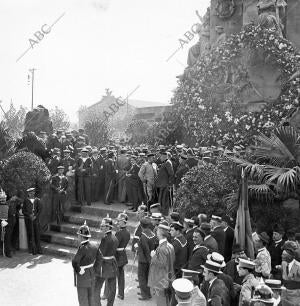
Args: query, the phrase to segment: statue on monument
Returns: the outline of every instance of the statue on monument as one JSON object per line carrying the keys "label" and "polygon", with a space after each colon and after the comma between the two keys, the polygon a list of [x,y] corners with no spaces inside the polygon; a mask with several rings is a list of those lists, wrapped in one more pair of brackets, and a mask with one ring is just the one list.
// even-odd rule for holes
{"label": "statue on monument", "polygon": [[236,8],[236,5],[234,0],[217,0],[216,11],[216,15],[221,19],[227,19],[231,17],[234,13]]}
{"label": "statue on monument", "polygon": [[199,18],[201,22],[201,26],[197,27],[197,31],[199,38],[198,42],[189,49],[188,55],[187,64],[189,67],[193,66],[199,57],[209,52],[210,48],[210,10],[208,7],[206,14],[202,17],[200,16],[198,11],[196,11],[196,14]]}
{"label": "statue on monument", "polygon": [[275,31],[276,32],[282,37],[285,30],[284,26],[286,18],[285,14],[286,2],[283,0],[260,0],[257,5],[258,11],[258,24],[262,26],[262,28],[270,29]]}

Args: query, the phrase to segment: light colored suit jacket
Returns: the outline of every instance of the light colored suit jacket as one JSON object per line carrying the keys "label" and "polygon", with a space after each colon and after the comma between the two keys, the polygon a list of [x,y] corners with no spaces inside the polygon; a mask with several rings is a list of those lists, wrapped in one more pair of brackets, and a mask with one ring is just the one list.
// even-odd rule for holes
{"label": "light colored suit jacket", "polygon": [[174,269],[173,267],[175,259],[175,254],[173,246],[168,241],[164,241],[156,248],[155,255],[151,259],[148,280],[148,286],[156,290],[162,290],[168,288],[170,284],[174,278]]}

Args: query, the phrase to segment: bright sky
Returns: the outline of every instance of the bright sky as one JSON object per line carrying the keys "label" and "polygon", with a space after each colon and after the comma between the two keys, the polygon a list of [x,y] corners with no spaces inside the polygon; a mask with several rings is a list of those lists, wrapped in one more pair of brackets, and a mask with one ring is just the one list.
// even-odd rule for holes
{"label": "bright sky", "polygon": [[[11,99],[15,105],[31,106],[31,85],[28,85],[29,68],[36,68],[35,76],[34,105],[41,104],[49,108],[61,107],[70,115],[72,123],[77,121],[76,113],[80,105],[90,105],[100,100],[106,88],[110,88],[115,96],[125,97],[140,84],[139,88],[130,98],[135,99],[168,103],[176,86],[176,75],[182,74],[186,61],[188,48],[197,42],[197,36],[167,62],[167,58],[180,46],[179,41],[195,22],[199,22],[194,10],[197,10],[203,16],[209,4],[210,0],[51,0],[2,0],[0,6],[0,33],[2,49],[0,55],[0,99],[5,110],[7,110]],[[29,39],[36,39],[33,34],[45,24],[52,25],[62,14],[64,14],[43,39],[36,44],[17,62],[16,61],[30,46]]]}

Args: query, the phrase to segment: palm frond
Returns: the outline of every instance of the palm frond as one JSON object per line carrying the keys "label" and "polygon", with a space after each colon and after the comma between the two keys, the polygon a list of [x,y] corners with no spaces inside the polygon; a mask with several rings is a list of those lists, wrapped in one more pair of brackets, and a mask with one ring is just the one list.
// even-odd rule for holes
{"label": "palm frond", "polygon": [[256,184],[252,185],[248,185],[249,198],[250,197],[257,199],[259,201],[265,201],[272,202],[274,199],[275,198],[275,194],[268,184]]}
{"label": "palm frond", "polygon": [[297,165],[297,160],[299,152],[299,144],[297,143],[299,135],[293,127],[288,126],[284,126],[276,129],[273,134],[269,137],[263,134],[257,135],[256,139],[258,143],[256,146],[252,146],[253,152],[256,157],[260,159],[269,159],[270,163],[275,166],[284,166],[288,167]]}
{"label": "palm frond", "polygon": [[293,168],[283,168],[271,166],[264,166],[264,170],[266,183],[273,183],[277,185],[277,188],[286,192],[295,190],[297,188],[297,184],[299,184],[299,174],[300,168],[297,166]]}

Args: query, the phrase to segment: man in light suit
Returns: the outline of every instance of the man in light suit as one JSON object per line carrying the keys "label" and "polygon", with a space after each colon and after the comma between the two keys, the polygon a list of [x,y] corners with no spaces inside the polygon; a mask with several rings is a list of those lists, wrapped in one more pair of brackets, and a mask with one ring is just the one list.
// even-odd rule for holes
{"label": "man in light suit", "polygon": [[162,163],[158,171],[158,174],[156,182],[156,187],[159,188],[158,202],[161,204],[161,213],[166,216],[169,214],[169,209],[171,205],[171,203],[170,192],[169,187],[173,184],[174,174],[172,163],[170,159],[168,157],[170,153],[165,151],[163,153],[162,151],[160,158],[162,162]]}
{"label": "man in light suit", "polygon": [[118,173],[117,172],[118,182],[118,199],[120,203],[124,203],[126,200],[126,173],[130,168],[131,166],[129,158],[126,155],[127,150],[123,147],[120,151],[120,155],[117,158],[116,164]]}
{"label": "man in light suit", "polygon": [[159,240],[159,245],[156,250],[151,251],[151,260],[149,272],[148,282],[148,286],[153,289],[155,296],[157,306],[164,306],[168,305],[170,297],[170,287],[171,283],[174,278],[174,269],[173,269],[175,258],[175,254],[173,246],[167,241],[170,229],[166,221],[163,221],[158,225],[157,236]]}

